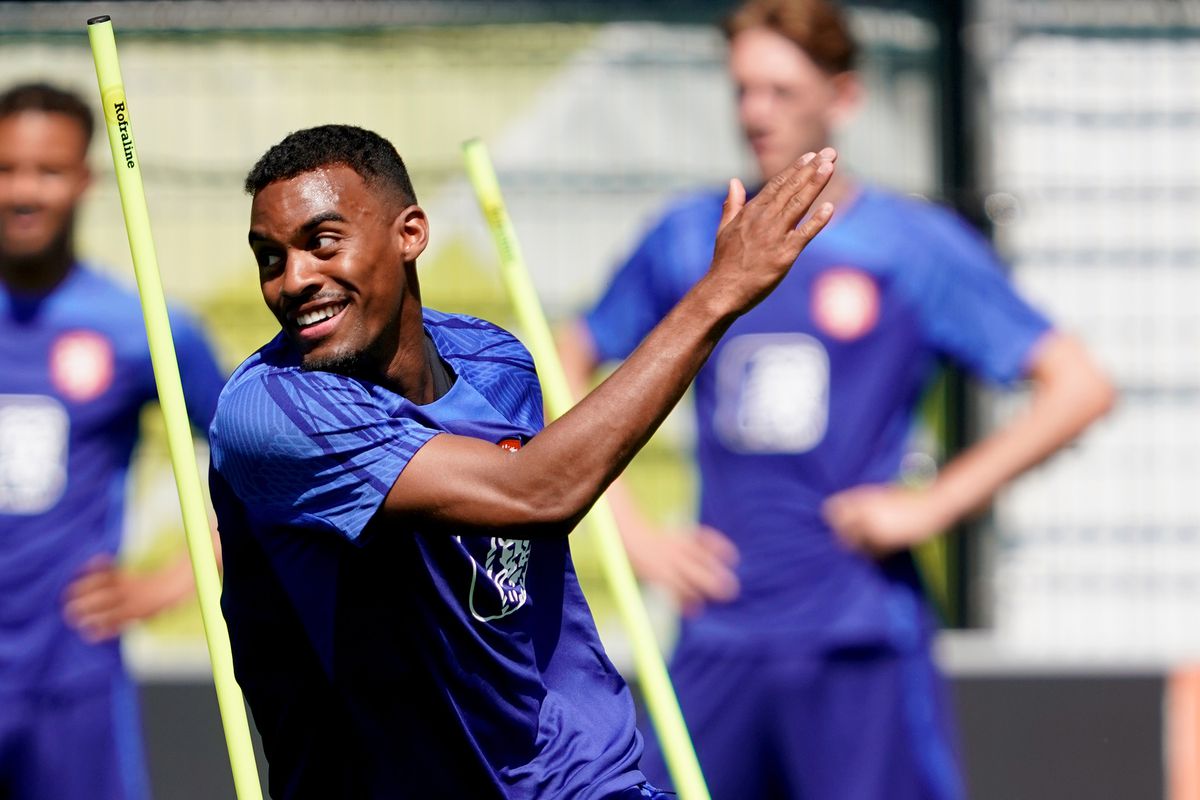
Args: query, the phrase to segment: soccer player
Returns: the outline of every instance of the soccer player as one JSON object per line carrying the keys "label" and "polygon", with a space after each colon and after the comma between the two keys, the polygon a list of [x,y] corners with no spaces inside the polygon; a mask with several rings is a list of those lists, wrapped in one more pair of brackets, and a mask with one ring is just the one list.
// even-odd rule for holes
{"label": "soccer player", "polygon": [[[134,575],[114,563],[124,520],[125,482],[143,405],[157,397],[138,297],[78,260],[72,243],[76,209],[89,184],[86,154],[94,124],[88,107],[75,95],[45,84],[25,84],[0,94],[0,731],[0,796],[10,800],[131,800],[148,796],[135,692],[122,664],[117,635],[128,625],[187,598],[193,582],[186,558],[158,572]],[[205,427],[212,417],[223,378],[206,343],[188,318],[173,314],[173,328],[193,422]]]}
{"label": "soccer player", "polygon": [[747,205],[741,184],[732,181],[711,267],[619,371],[567,415],[543,429],[539,383],[528,353],[511,335],[488,322],[422,308],[416,266],[431,229],[399,156],[385,139],[359,128],[331,125],[294,132],[267,152],[246,177],[253,198],[249,235],[265,300],[283,331],[240,366],[222,394],[213,426],[211,483],[225,559],[224,609],[232,638],[235,668],[263,737],[274,797],[585,798],[659,797],[636,767],[642,747],[628,690],[603,651],[573,568],[566,535],[674,405],[723,331],[771,288],[833,212],[827,204],[796,228],[833,169],[831,150],[796,161]]}
{"label": "soccer player", "polygon": [[[986,242],[957,217],[941,208],[861,184],[840,169],[823,192],[839,211],[770,298],[733,324],[695,381],[700,534],[693,536],[658,535],[623,494],[614,503],[632,560],[642,576],[672,588],[687,610],[671,668],[714,800],[789,798],[820,800],[959,798],[963,792],[942,685],[929,653],[934,627],[908,549],[984,505],[1006,482],[1063,446],[1111,407],[1114,391],[1081,345],[1018,297]],[[763,179],[775,174],[800,153],[823,147],[855,107],[862,90],[853,70],[855,47],[841,14],[824,0],[751,0],[732,13],[725,26],[739,119]],[[703,191],[674,203],[641,241],[589,313],[561,330],[560,347],[573,382],[582,386],[599,363],[627,358],[640,340],[704,273],[722,212],[722,195]],[[927,489],[902,488],[894,483],[919,396],[943,359],[1002,385],[1028,378],[1033,384],[1032,402],[1014,421],[953,459]],[[667,781],[658,751],[648,745],[644,768],[651,781]]]}

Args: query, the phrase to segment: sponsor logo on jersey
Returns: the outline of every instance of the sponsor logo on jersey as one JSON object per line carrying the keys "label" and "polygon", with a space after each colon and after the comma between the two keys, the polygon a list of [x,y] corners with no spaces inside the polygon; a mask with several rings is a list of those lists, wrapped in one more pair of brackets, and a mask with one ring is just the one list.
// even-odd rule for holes
{"label": "sponsor logo on jersey", "polygon": [[66,485],[70,423],[68,412],[57,398],[41,395],[0,395],[0,513],[30,515],[45,513],[57,503]]}
{"label": "sponsor logo on jersey", "polygon": [[825,271],[815,279],[811,293],[812,301],[811,314],[818,329],[832,338],[843,341],[850,341],[860,338],[872,330],[878,321],[880,309],[880,291],[874,278],[864,271],[850,267],[837,267]]}
{"label": "sponsor logo on jersey", "polygon": [[52,346],[50,356],[50,372],[52,383],[61,395],[71,401],[86,402],[97,398],[111,386],[114,373],[114,355],[112,346],[108,339],[96,332],[79,330],[65,333],[59,336]]}
{"label": "sponsor logo on jersey", "polygon": [[735,335],[726,342],[716,357],[718,388],[714,424],[716,435],[728,449],[743,453],[804,453],[816,447],[822,440],[828,424],[830,372],[829,357],[820,339],[801,333]]}

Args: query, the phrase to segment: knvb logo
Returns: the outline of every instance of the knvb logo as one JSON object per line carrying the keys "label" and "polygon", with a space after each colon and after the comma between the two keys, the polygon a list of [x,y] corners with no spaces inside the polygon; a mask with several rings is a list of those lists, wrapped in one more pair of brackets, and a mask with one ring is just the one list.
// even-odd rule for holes
{"label": "knvb logo", "polygon": [[113,102],[113,118],[117,124],[127,168],[132,170],[135,166],[133,142],[130,130],[125,100]]}

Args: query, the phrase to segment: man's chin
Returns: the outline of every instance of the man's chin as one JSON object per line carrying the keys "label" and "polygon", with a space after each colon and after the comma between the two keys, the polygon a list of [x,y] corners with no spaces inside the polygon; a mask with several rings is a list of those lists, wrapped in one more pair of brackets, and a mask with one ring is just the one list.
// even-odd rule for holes
{"label": "man's chin", "polygon": [[323,371],[355,377],[360,376],[366,372],[366,358],[363,352],[335,352],[329,353],[318,351],[313,351],[303,355],[301,361],[301,368],[306,371]]}
{"label": "man's chin", "polygon": [[44,262],[56,252],[56,242],[52,240],[23,241],[8,239],[0,242],[0,258],[15,266],[30,265],[39,265]]}

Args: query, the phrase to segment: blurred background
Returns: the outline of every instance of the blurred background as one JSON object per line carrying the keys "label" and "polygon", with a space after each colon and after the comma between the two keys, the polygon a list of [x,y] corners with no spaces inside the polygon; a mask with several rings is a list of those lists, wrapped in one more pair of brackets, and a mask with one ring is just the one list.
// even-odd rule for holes
{"label": "blurred background", "polygon": [[[1189,0],[864,0],[846,3],[864,52],[867,106],[843,136],[844,166],[877,183],[954,206],[993,237],[1025,295],[1089,344],[1121,388],[1121,406],[1078,444],[1012,485],[984,518],[920,554],[927,581],[945,623],[939,657],[954,681],[972,798],[1200,798],[1200,688],[1190,666],[1200,661],[1200,214],[1200,3]],[[490,241],[461,168],[460,142],[479,135],[489,144],[533,276],[551,318],[565,319],[594,299],[609,272],[672,195],[754,173],[737,129],[718,21],[728,3],[535,0],[416,2],[220,2],[0,3],[0,84],[42,77],[97,97],[84,21],[101,12],[113,16],[166,290],[202,316],[229,370],[277,330],[259,297],[254,263],[245,242],[249,202],[239,186],[257,156],[289,131],[330,121],[361,124],[391,139],[405,158],[432,223],[433,242],[420,264],[426,304],[513,325]],[[232,797],[197,611],[191,606],[166,614],[126,638],[129,657],[141,681],[156,798]],[[163,564],[183,549],[178,507],[156,408],[136,468],[125,555],[135,565]],[[999,399],[949,373],[932,389],[907,462],[916,476],[1021,407],[1021,394]],[[687,413],[678,413],[630,469],[631,486],[661,520],[685,521],[693,514]],[[91,151],[97,182],[84,209],[79,250],[102,269],[133,283],[108,147],[98,140]],[[578,567],[613,659],[631,675],[631,661],[585,532],[573,544]],[[666,644],[674,634],[671,607],[653,593],[648,597]]]}

